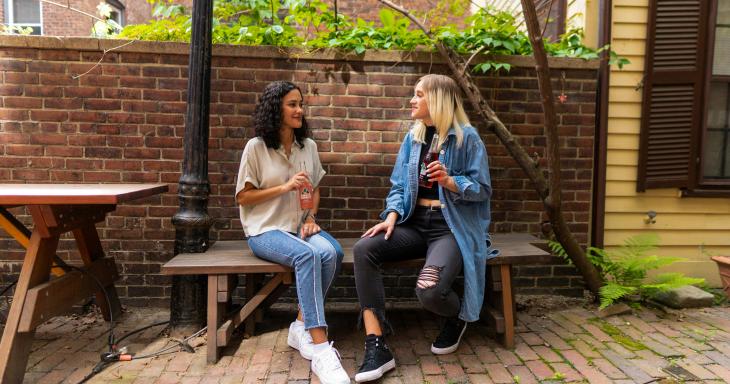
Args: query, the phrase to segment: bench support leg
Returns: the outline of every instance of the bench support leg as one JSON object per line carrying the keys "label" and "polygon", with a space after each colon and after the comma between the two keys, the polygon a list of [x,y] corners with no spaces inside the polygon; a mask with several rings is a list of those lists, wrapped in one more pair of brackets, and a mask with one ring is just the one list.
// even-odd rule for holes
{"label": "bench support leg", "polygon": [[[261,285],[262,277],[260,274],[246,274],[246,286],[245,290],[246,296],[247,301],[249,301],[255,296]],[[245,337],[252,337],[255,333],[255,326],[256,320],[255,316],[248,316],[244,322],[244,333]],[[258,312],[257,308],[254,313]]]}
{"label": "bench support leg", "polygon": [[208,275],[208,280],[207,303],[208,308],[207,313],[207,362],[211,364],[217,362],[219,355],[219,348],[217,340],[217,332],[218,328],[221,324],[225,309],[225,303],[218,303],[218,285],[219,277],[225,277],[225,275]]}
{"label": "bench support leg", "polygon": [[514,349],[515,323],[514,309],[513,302],[513,294],[511,284],[511,265],[507,264],[500,265],[500,271],[502,283],[502,300],[505,330],[503,340],[505,348],[510,349]]}

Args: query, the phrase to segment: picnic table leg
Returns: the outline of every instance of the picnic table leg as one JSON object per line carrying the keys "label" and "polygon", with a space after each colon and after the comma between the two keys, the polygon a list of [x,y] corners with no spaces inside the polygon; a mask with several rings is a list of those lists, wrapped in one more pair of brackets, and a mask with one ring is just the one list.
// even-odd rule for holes
{"label": "picnic table leg", "polygon": [[17,332],[23,311],[30,310],[24,306],[28,289],[48,281],[53,257],[59,240],[59,234],[50,234],[45,238],[37,227],[31,236],[29,245],[15,290],[15,294],[13,300],[0,344],[0,382],[8,384],[22,383],[35,331],[21,333]]}
{"label": "picnic table leg", "polygon": [[[73,232],[80,254],[85,266],[89,267],[95,260],[104,258],[104,253],[94,222],[90,221],[73,230]],[[103,287],[106,292],[106,297],[103,291],[98,290],[96,294],[96,301],[100,308],[103,316],[106,321],[112,320],[112,317],[117,318],[121,313],[121,306],[114,284]],[[110,307],[112,316],[110,318]],[[107,296],[109,301],[107,303]]]}
{"label": "picnic table leg", "polygon": [[[4,207],[0,205],[0,228],[1,228],[18,242],[23,248],[27,249],[30,243],[31,231],[27,228]],[[50,273],[56,276],[61,276],[65,273],[63,269],[54,263]]]}
{"label": "picnic table leg", "polygon": [[505,327],[504,340],[504,345],[506,349],[514,349],[515,323],[512,288],[511,285],[511,265],[507,264],[500,265],[500,271],[502,283],[502,301]]}

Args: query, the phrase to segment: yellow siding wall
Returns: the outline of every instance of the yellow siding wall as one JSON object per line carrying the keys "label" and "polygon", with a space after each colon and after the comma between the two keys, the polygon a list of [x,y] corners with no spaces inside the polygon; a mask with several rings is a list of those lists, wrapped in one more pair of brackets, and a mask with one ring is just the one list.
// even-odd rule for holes
{"label": "yellow siding wall", "polygon": [[[648,18],[648,0],[613,0],[612,46],[614,50],[632,62],[621,70],[612,65],[610,76],[606,197],[605,232],[605,246],[610,247],[620,245],[627,237],[644,232],[656,232],[660,237],[661,247],[657,254],[684,257],[687,261],[673,264],[665,271],[679,271],[691,276],[704,277],[713,286],[720,286],[719,276],[716,265],[710,259],[710,255],[721,254],[730,255],[730,198],[680,198],[677,189],[656,189],[641,193],[636,193],[636,187],[642,92],[638,87],[643,78],[647,22]],[[645,224],[644,219],[648,210],[657,211],[656,224]]]}

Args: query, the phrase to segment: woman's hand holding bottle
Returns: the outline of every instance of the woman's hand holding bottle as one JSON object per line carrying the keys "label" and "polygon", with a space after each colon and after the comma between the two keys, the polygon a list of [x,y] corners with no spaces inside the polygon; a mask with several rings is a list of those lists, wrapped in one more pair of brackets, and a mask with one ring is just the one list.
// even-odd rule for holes
{"label": "woman's hand holding bottle", "polygon": [[309,182],[308,176],[305,171],[301,171],[292,176],[283,186],[285,192],[297,190]]}

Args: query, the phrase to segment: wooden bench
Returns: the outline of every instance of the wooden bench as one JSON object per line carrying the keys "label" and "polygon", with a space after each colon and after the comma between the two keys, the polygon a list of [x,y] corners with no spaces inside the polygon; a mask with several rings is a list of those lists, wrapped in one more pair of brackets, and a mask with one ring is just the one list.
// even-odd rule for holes
{"label": "wooden bench", "polygon": [[[208,275],[207,312],[207,359],[211,364],[218,360],[220,348],[228,345],[233,330],[243,323],[246,334],[252,335],[256,320],[261,320],[263,310],[269,307],[294,281],[292,269],[257,258],[250,250],[245,241],[219,241],[204,253],[184,254],[177,255],[162,267],[162,273],[169,275]],[[506,348],[512,349],[514,345],[515,306],[512,284],[513,265],[542,264],[556,261],[549,253],[534,245],[539,240],[527,234],[498,234],[493,236],[494,247],[500,250],[500,255],[488,261],[485,301],[480,319],[488,324]],[[229,314],[229,305],[239,274],[245,275],[247,302],[239,309]],[[344,251],[343,269],[353,269],[353,246],[358,239],[339,239]],[[420,268],[423,264],[423,258],[404,262],[386,264],[384,268]],[[266,283],[262,284],[266,274],[273,275]]]}

